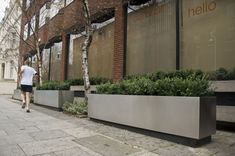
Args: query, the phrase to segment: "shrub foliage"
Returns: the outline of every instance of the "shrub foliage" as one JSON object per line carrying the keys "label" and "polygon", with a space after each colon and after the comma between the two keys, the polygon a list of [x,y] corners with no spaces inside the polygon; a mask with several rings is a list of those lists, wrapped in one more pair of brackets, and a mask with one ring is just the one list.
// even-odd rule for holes
{"label": "shrub foliage", "polygon": [[235,80],[235,66],[233,69],[229,70],[228,70],[224,68],[220,68],[215,71],[210,72],[208,73],[209,75],[209,79],[212,80]]}
{"label": "shrub foliage", "polygon": [[148,95],[171,96],[205,96],[213,94],[210,88],[210,83],[206,74],[199,70],[181,70],[183,71],[167,72],[159,72],[152,74],[127,76],[124,80],[118,83],[107,83],[97,87],[97,94],[111,94],[134,95]]}
{"label": "shrub foliage", "polygon": [[41,86],[37,86],[37,90],[69,90],[70,88],[69,84],[67,83],[61,83],[58,81],[46,81],[48,82],[44,82]]}
{"label": "shrub foliage", "polygon": [[87,113],[88,108],[86,103],[84,102],[75,102],[71,103],[67,102],[63,105],[63,109],[64,111],[74,115],[86,115]]}
{"label": "shrub foliage", "polygon": [[[90,84],[93,85],[98,85],[103,84],[109,82],[111,82],[111,80],[106,78],[100,77],[91,77],[90,80]],[[71,86],[72,85],[84,85],[84,81],[83,78],[77,78],[79,79],[74,79],[66,80],[65,83],[67,83]]]}

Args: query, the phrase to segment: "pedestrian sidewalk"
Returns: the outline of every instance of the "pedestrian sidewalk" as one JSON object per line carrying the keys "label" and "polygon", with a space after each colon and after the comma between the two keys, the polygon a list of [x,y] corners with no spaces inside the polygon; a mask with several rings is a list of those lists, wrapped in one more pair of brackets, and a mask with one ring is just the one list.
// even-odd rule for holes
{"label": "pedestrian sidewalk", "polygon": [[0,95],[0,156],[29,156],[33,155],[42,156],[207,156],[211,155],[216,156],[231,156],[235,155],[235,133],[219,131],[214,135],[212,137],[212,141],[211,143],[198,148],[193,148],[170,142],[127,130],[92,121],[86,118],[80,119],[55,111],[32,105],[32,109],[31,113],[27,113],[19,106],[20,102],[10,99],[10,96],[6,96]]}

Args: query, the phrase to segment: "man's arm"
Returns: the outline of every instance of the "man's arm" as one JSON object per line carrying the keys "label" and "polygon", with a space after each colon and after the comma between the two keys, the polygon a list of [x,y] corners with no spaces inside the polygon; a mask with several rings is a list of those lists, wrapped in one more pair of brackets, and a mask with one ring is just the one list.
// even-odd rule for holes
{"label": "man's arm", "polygon": [[22,75],[24,71],[24,69],[25,68],[21,67],[21,70],[19,74],[19,81],[21,81]]}

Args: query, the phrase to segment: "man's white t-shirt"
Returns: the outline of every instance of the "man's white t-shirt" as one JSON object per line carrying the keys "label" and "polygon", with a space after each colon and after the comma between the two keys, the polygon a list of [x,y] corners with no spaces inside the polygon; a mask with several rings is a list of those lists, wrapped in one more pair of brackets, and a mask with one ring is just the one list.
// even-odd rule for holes
{"label": "man's white t-shirt", "polygon": [[21,84],[24,85],[28,85],[32,86],[33,78],[33,77],[37,72],[34,70],[35,69],[26,65],[24,65],[21,67],[21,71],[23,71],[21,80]]}

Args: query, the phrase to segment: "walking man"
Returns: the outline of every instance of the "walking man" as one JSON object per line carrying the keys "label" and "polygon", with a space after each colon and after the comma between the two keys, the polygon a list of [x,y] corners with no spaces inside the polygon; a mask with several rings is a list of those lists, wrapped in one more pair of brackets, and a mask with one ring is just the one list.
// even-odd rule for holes
{"label": "walking man", "polygon": [[22,106],[23,110],[26,106],[26,112],[29,113],[30,113],[29,105],[30,103],[30,98],[32,91],[33,80],[33,76],[37,73],[34,68],[30,67],[29,65],[29,61],[28,59],[24,61],[24,65],[21,66],[20,76],[21,92],[22,102],[23,102]]}

